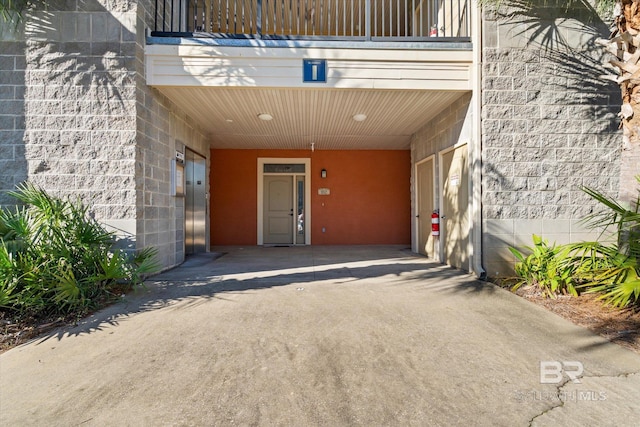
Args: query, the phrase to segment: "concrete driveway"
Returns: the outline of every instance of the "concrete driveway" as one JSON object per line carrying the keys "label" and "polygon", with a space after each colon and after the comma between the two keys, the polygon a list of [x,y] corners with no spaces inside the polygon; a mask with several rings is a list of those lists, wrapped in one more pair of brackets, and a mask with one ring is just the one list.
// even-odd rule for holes
{"label": "concrete driveway", "polygon": [[[640,407],[640,357],[503,290],[416,255],[401,247],[311,247],[279,248],[215,248],[221,256],[216,259],[210,254],[191,258],[182,266],[152,278],[144,289],[86,320],[76,328],[56,331],[0,356],[0,425],[83,426],[229,425],[340,426],[345,425],[496,426],[637,425]],[[569,379],[583,369],[579,384]]]}

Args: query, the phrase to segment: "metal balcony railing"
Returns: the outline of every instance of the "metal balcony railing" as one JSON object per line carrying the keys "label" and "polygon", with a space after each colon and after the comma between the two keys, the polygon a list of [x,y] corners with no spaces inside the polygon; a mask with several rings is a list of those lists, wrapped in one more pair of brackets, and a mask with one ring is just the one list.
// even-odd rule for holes
{"label": "metal balcony railing", "polygon": [[153,36],[285,39],[370,40],[376,41],[391,40],[419,41],[424,40],[469,40],[471,32],[470,23],[470,0],[155,0],[155,15]]}

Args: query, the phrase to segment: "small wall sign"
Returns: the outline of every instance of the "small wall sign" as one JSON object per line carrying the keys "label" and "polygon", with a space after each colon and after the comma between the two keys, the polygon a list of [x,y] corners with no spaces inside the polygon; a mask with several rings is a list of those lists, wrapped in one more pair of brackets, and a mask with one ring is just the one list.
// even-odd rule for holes
{"label": "small wall sign", "polygon": [[330,195],[330,189],[328,188],[319,188],[318,191],[318,195]]}
{"label": "small wall sign", "polygon": [[185,196],[185,183],[184,164],[179,162],[177,159],[171,161],[171,196]]}
{"label": "small wall sign", "polygon": [[326,83],[327,79],[326,70],[326,59],[303,59],[303,82],[308,83]]}
{"label": "small wall sign", "polygon": [[185,159],[184,153],[181,152],[176,150],[175,153],[176,161],[179,163],[184,163]]}

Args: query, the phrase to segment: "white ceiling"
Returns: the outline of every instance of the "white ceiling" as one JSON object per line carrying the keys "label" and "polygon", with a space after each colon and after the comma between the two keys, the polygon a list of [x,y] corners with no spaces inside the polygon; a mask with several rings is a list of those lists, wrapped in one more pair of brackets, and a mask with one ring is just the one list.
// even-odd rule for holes
{"label": "white ceiling", "polygon": [[[257,149],[309,149],[312,142],[316,149],[324,150],[361,149],[409,149],[410,136],[464,93],[457,91],[320,89],[278,89],[191,87],[157,87],[211,135],[211,148]],[[274,117],[272,121],[263,121],[258,118],[259,113],[267,113]],[[361,123],[352,119],[355,114],[366,114],[367,119]]]}

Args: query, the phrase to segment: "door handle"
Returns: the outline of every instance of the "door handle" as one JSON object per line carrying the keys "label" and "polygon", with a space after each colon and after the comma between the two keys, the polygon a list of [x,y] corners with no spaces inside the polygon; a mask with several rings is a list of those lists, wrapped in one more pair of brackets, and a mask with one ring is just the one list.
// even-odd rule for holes
{"label": "door handle", "polygon": [[417,216],[416,214],[416,218],[419,218],[420,217],[419,213]]}

